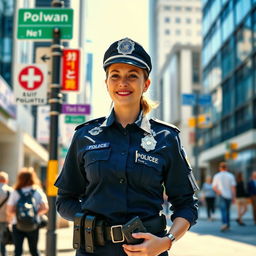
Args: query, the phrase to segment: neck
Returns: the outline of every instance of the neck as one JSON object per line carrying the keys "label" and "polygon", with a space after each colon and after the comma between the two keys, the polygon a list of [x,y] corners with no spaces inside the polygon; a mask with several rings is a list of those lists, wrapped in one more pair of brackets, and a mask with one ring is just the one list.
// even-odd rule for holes
{"label": "neck", "polygon": [[114,107],[116,119],[124,128],[129,124],[134,123],[140,111],[140,107],[136,108],[132,108],[128,107],[127,108],[123,107],[122,108],[116,107]]}

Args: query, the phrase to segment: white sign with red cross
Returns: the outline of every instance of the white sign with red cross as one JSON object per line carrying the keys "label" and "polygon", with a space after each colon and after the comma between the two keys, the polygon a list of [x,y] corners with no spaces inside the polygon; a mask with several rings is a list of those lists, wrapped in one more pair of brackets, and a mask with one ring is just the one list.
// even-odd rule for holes
{"label": "white sign with red cross", "polygon": [[16,70],[14,78],[14,92],[17,104],[32,105],[43,105],[47,103],[47,65],[43,64],[20,64],[16,66]]}

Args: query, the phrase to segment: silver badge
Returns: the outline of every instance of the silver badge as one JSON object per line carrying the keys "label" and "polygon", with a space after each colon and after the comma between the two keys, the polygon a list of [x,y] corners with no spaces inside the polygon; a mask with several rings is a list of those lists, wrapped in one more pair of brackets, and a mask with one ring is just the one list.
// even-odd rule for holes
{"label": "silver badge", "polygon": [[156,144],[157,142],[152,135],[146,135],[143,139],[142,137],[141,143],[141,147],[145,149],[148,152],[155,149]]}
{"label": "silver badge", "polygon": [[102,128],[98,127],[95,127],[89,131],[90,134],[95,136],[102,132],[103,131]]}
{"label": "silver badge", "polygon": [[131,40],[129,38],[125,38],[125,39],[118,41],[118,48],[117,46],[118,53],[125,54],[123,55],[131,54],[134,50],[135,48],[134,47],[135,43]]}

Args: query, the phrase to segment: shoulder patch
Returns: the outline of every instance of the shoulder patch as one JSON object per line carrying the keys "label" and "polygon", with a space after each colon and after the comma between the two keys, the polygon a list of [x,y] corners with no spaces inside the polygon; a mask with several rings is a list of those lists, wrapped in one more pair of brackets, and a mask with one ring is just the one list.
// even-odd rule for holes
{"label": "shoulder patch", "polygon": [[75,129],[76,130],[80,129],[80,128],[85,126],[89,124],[95,123],[99,123],[104,121],[106,118],[107,117],[101,117],[99,118],[93,119],[86,122],[77,126]]}
{"label": "shoulder patch", "polygon": [[161,124],[165,126],[171,127],[172,128],[178,132],[180,132],[179,128],[174,125],[163,121],[156,118],[152,118],[150,119],[157,123]]}

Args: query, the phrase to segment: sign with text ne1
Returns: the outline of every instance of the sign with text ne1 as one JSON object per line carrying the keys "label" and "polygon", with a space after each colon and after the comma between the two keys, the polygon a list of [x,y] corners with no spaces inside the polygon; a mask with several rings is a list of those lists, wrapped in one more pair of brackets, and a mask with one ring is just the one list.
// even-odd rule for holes
{"label": "sign with text ne1", "polygon": [[62,53],[63,54],[62,59],[62,86],[61,90],[69,92],[74,91],[79,91],[79,87],[80,67],[80,50],[78,49],[64,49]]}
{"label": "sign with text ne1", "polygon": [[91,105],[87,104],[62,104],[62,111],[60,111],[64,114],[70,114],[70,115],[72,114],[77,115],[81,114],[88,115],[91,113]]}
{"label": "sign with text ne1", "polygon": [[44,39],[53,40],[53,28],[60,28],[60,35],[61,39],[72,39],[73,35],[73,9],[67,8],[33,8],[35,9],[30,8],[30,9],[18,9],[18,15],[17,38],[20,39],[45,40]]}
{"label": "sign with text ne1", "polygon": [[14,85],[14,90],[15,100],[16,104],[33,105],[43,105],[47,103],[47,66],[44,64],[19,64],[15,66]]}

